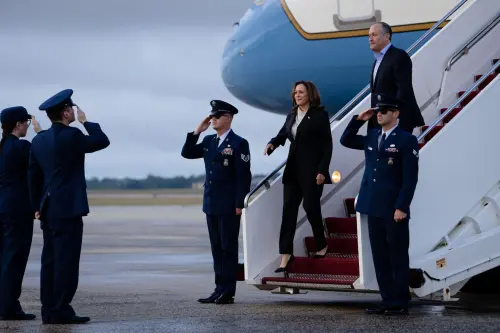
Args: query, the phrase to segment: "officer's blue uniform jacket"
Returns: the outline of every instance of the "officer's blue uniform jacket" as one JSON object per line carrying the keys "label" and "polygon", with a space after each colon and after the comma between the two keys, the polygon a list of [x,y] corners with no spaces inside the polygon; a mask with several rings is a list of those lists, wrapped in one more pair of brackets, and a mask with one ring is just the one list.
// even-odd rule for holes
{"label": "officer's blue uniform jacket", "polygon": [[204,189],[203,212],[209,215],[234,215],[237,208],[243,208],[244,204],[244,198],[250,190],[251,183],[250,158],[249,145],[247,140],[237,135],[231,129],[225,140],[217,148],[216,143],[217,135],[209,135],[205,136],[201,143],[197,144],[199,137],[192,132],[187,135],[186,141],[182,149],[181,155],[185,158],[191,159],[204,158],[206,174]]}
{"label": "officer's blue uniform jacket", "polygon": [[30,204],[30,200],[28,187],[27,172],[31,143],[27,140],[23,140],[12,134],[8,134],[5,138],[0,157],[0,214],[10,216],[17,218],[34,218],[34,212]]}
{"label": "officer's blue uniform jacket", "polygon": [[85,216],[89,213],[84,166],[85,160],[85,154],[101,150],[109,146],[110,142],[108,138],[102,131],[99,124],[86,121],[83,125],[90,135],[84,135],[80,129],[55,122],[48,130],[39,132],[32,142],[28,173],[29,185],[31,200],[35,210],[40,211],[41,216],[45,212],[46,219],[64,219]]}
{"label": "officer's blue uniform jacket", "polygon": [[380,153],[378,149],[378,139],[381,132],[380,128],[369,130],[366,136],[356,134],[365,122],[358,119],[355,115],[344,132],[340,140],[341,144],[346,147],[365,151],[365,169],[356,206],[356,210],[361,213],[376,217],[393,218],[395,209],[399,209],[407,214],[407,218],[410,219],[410,205],[413,198],[418,180],[418,143],[416,137],[397,126],[386,139]]}

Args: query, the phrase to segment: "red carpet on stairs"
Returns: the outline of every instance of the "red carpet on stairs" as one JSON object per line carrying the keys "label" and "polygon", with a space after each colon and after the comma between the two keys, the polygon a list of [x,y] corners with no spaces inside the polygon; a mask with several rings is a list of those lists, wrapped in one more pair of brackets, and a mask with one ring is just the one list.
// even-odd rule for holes
{"label": "red carpet on stairs", "polygon": [[[425,137],[422,142],[419,143],[420,150],[428,142],[448,123],[458,114],[463,110],[461,109],[468,104],[490,83],[500,74],[500,68],[498,68],[494,74],[490,74],[487,79],[478,86],[477,90],[473,91],[460,103],[459,107],[454,108],[448,115],[443,118],[443,124],[435,126]],[[466,93],[465,91],[461,91],[457,93],[457,98],[459,98]],[[484,75],[475,75],[474,77],[475,83]],[[491,63],[493,65],[500,60],[500,59],[493,59]],[[422,132],[423,132],[430,126],[422,126]],[[445,112],[448,109],[446,108],[441,109],[441,114]]]}
{"label": "red carpet on stairs", "polygon": [[[356,215],[353,198],[344,199],[345,217],[329,217],[324,220],[327,233],[328,252],[326,257],[317,259],[313,258],[316,249],[314,237],[305,237],[304,244],[308,257],[295,257],[294,261],[289,268],[286,276],[270,277],[263,278],[262,283],[272,285],[307,289],[330,290],[352,288],[352,284],[358,279],[359,275],[358,245]],[[481,92],[500,72],[500,67],[495,74],[489,75],[485,81],[462,102],[460,106],[453,109],[443,120],[443,124],[437,126],[430,131],[419,145],[420,149],[429,141],[448,123],[461,112],[463,108]],[[483,75],[475,75],[475,81],[479,80]],[[457,95],[459,99],[465,92],[460,91]],[[422,132],[426,130],[429,126],[422,126]],[[500,60],[494,58],[493,64]],[[440,112],[443,113],[448,109],[444,108]]]}

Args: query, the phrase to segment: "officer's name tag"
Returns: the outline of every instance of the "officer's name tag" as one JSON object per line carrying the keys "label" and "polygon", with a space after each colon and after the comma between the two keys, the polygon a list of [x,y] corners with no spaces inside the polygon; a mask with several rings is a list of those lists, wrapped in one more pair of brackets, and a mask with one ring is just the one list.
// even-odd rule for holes
{"label": "officer's name tag", "polygon": [[225,148],[222,152],[221,151],[222,155],[233,155],[233,151],[232,148]]}
{"label": "officer's name tag", "polygon": [[389,152],[398,152],[400,151],[396,148],[386,148],[386,150],[384,151]]}

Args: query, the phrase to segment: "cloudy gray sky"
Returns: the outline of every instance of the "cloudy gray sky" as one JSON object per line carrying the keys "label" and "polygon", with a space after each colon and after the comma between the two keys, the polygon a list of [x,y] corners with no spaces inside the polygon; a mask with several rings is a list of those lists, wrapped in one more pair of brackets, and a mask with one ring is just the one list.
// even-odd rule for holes
{"label": "cloudy gray sky", "polygon": [[[234,104],[240,111],[233,123],[233,131],[249,139],[252,156],[252,169],[254,173],[269,172],[286,157],[287,148],[282,148],[269,157],[264,157],[262,153],[266,143],[281,127],[284,117],[249,107],[235,99],[225,88],[220,77],[221,54],[234,22],[238,21],[251,4],[250,0],[126,0],[2,0],[0,6],[0,108],[15,105],[23,105],[39,119],[43,129],[51,126],[44,113],[37,108],[47,98],[66,87],[74,89],[74,99],[86,113],[89,120],[99,122],[111,141],[111,146],[103,151],[88,155],[86,164],[87,177],[144,177],[149,173],[162,176],[199,174],[204,172],[203,161],[184,160],[179,154],[187,132],[193,130],[210,110],[209,100],[222,99]],[[84,129],[80,124],[72,125]]]}

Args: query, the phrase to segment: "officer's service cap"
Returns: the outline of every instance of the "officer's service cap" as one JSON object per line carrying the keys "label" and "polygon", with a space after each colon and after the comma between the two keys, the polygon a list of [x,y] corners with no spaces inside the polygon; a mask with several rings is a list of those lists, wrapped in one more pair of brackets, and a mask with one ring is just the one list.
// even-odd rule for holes
{"label": "officer's service cap", "polygon": [[400,110],[402,103],[398,98],[389,95],[381,94],[377,94],[376,97],[376,109],[379,110]]}
{"label": "officer's service cap", "polygon": [[15,107],[10,107],[5,109],[1,111],[0,119],[1,123],[11,123],[22,122],[32,118],[32,116],[27,112],[26,108],[25,108],[21,106],[13,106]]}
{"label": "officer's service cap", "polygon": [[228,113],[233,114],[233,115],[238,113],[238,109],[232,105],[226,102],[219,100],[212,100],[210,103],[212,107],[211,114],[209,115],[214,116],[218,114]]}
{"label": "officer's service cap", "polygon": [[45,111],[59,107],[66,104],[66,105],[71,106],[75,106],[71,98],[73,91],[72,89],[66,89],[62,91],[61,91],[48,99],[39,106],[39,110],[44,111]]}

